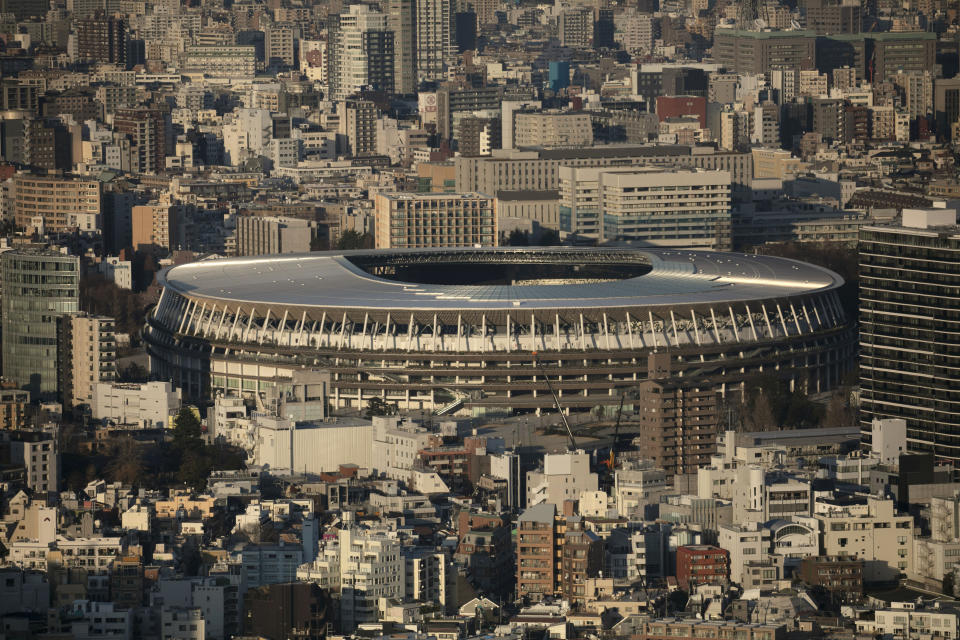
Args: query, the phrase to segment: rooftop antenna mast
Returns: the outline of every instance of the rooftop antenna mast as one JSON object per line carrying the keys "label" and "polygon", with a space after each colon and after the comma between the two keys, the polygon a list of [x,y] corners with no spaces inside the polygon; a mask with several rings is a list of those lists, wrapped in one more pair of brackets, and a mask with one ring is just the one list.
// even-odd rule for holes
{"label": "rooftop antenna mast", "polygon": [[556,409],[566,430],[569,441],[569,449],[574,452],[578,449],[576,441],[565,415],[561,407],[558,395],[550,381],[536,351],[532,351],[532,355],[535,363],[542,375],[552,395]]}

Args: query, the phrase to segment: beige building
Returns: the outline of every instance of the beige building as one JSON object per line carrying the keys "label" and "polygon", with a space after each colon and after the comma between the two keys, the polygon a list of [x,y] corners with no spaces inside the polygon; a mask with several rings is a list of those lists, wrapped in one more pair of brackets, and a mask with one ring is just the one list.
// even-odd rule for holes
{"label": "beige building", "polygon": [[99,228],[100,204],[100,187],[98,181],[88,180],[77,180],[70,178],[37,176],[26,174],[20,174],[13,177],[14,215],[16,226],[37,228],[41,226],[47,232],[57,233],[70,231],[77,228]]}
{"label": "beige building", "polygon": [[801,159],[793,156],[789,151],[772,148],[755,148],[751,150],[753,158],[753,178],[776,178],[782,180],[787,180],[800,173],[807,166]]}
{"label": "beige building", "polygon": [[534,221],[542,227],[559,232],[559,194],[555,191],[501,191],[495,201],[495,208],[498,225],[502,227],[505,220],[514,219]]}
{"label": "beige building", "polygon": [[476,245],[496,246],[498,242],[496,218],[494,212],[493,198],[479,193],[419,194],[392,192],[377,195],[375,203],[375,236],[377,248],[471,247]]}
{"label": "beige building", "polygon": [[70,407],[92,404],[94,386],[101,382],[112,382],[116,377],[116,346],[115,327],[113,318],[80,313],[59,318],[58,335],[58,370],[61,376],[60,389],[63,404]]}
{"label": "beige building", "polygon": [[180,239],[179,229],[180,215],[179,205],[161,204],[137,205],[132,208],[132,243],[135,250],[139,250],[151,247],[158,247],[169,250],[176,248]]}
{"label": "beige building", "polygon": [[822,547],[822,555],[842,555],[853,556],[865,561],[863,574],[864,582],[877,582],[893,580],[900,574],[911,574],[913,562],[913,518],[909,515],[896,515],[893,501],[869,496],[866,505],[862,505],[824,509],[818,504],[818,512],[813,515],[819,521]]}
{"label": "beige building", "polygon": [[581,112],[552,113],[548,112],[531,112],[527,113],[515,113],[514,118],[514,144],[518,147],[582,147],[591,146],[594,140],[590,114]]}

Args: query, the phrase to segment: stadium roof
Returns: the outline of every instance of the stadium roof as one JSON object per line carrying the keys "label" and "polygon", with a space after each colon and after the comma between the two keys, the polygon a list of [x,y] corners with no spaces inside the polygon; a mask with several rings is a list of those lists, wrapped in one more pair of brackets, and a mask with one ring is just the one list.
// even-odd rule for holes
{"label": "stadium roof", "polygon": [[[597,308],[711,304],[790,297],[833,289],[843,284],[842,278],[830,270],[793,260],[767,256],[699,251],[555,247],[544,248],[369,250],[209,260],[173,267],[160,274],[161,284],[189,297],[232,302],[282,306],[352,308],[379,310],[457,310],[472,311],[571,308]],[[512,261],[575,264],[608,260],[611,265],[641,261],[650,263],[652,270],[640,276],[611,281],[556,284],[502,285],[452,285],[403,282],[370,275],[347,258],[383,259],[437,262],[436,268],[442,271],[445,254],[452,254],[448,262],[508,263]]]}

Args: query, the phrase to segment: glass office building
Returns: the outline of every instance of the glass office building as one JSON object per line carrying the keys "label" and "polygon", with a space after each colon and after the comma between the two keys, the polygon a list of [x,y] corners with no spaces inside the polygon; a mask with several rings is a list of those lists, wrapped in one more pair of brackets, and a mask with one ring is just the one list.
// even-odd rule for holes
{"label": "glass office building", "polygon": [[65,314],[78,312],[79,258],[47,249],[26,248],[0,253],[0,272],[2,276],[2,336],[3,376],[7,381],[30,391],[35,397],[52,398],[58,391],[57,352],[57,318]]}

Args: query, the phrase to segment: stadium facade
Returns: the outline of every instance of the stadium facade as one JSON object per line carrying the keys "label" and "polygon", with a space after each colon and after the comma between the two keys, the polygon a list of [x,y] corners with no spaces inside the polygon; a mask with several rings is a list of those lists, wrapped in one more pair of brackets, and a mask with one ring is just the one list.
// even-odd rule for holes
{"label": "stadium facade", "polygon": [[548,378],[565,409],[578,410],[617,405],[622,394],[659,380],[682,405],[682,393],[709,390],[723,397],[742,388],[744,380],[774,374],[814,393],[837,385],[853,360],[854,330],[837,297],[843,279],[829,270],[796,261],[766,256],[669,250],[574,248],[503,248],[361,251],[203,261],[168,269],[161,276],[162,294],[144,329],[153,373],[182,385],[185,397],[202,400],[218,392],[252,395],[281,391],[297,369],[324,369],[330,372],[329,401],[334,409],[362,408],[375,396],[405,408],[440,412],[549,409],[554,405]]}

